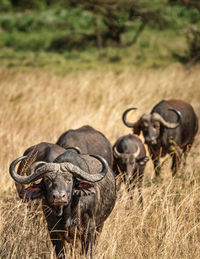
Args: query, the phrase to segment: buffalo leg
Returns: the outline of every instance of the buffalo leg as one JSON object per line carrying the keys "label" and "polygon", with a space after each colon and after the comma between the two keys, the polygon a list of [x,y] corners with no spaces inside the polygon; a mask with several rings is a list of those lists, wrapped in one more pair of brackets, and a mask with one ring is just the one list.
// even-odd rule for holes
{"label": "buffalo leg", "polygon": [[143,169],[139,171],[139,176],[137,180],[137,184],[139,196],[139,202],[142,209],[143,207],[143,201],[142,190],[143,176],[143,170],[145,169]]}
{"label": "buffalo leg", "polygon": [[64,241],[60,239],[59,235],[55,233],[51,232],[53,233],[50,233],[50,235],[51,241],[55,249],[56,255],[57,258],[60,259],[64,259],[65,257],[65,248]]}
{"label": "buffalo leg", "polygon": [[137,172],[134,172],[134,176],[132,180],[128,184],[127,182],[128,188],[128,192],[131,191],[132,191],[130,198],[132,201],[133,197],[133,192],[136,186],[137,186],[138,190],[139,198],[139,203],[142,208],[143,208],[143,203],[142,188],[143,176],[143,172],[144,168],[139,168],[141,169],[137,169]]}
{"label": "buffalo leg", "polygon": [[181,149],[176,145],[174,149],[175,149],[175,152],[174,152],[170,154],[172,158],[172,167],[171,165],[172,174],[173,178],[175,176],[177,172],[180,167],[182,154]]}
{"label": "buffalo leg", "polygon": [[186,166],[186,162],[188,155],[188,154],[190,151],[192,145],[191,144],[187,145],[183,150],[183,154],[184,156],[183,164],[184,168]]}
{"label": "buffalo leg", "polygon": [[173,178],[175,176],[180,166],[181,158],[182,157],[178,154],[174,153],[172,156],[172,167],[171,165],[172,174]]}
{"label": "buffalo leg", "polygon": [[88,224],[87,230],[86,231],[82,240],[82,254],[83,254],[87,255],[89,250],[89,258],[92,259],[93,257],[93,250],[95,242],[96,235],[95,234],[95,223],[93,219],[89,219]]}
{"label": "buffalo leg", "polygon": [[150,146],[148,147],[151,158],[153,162],[155,174],[156,177],[159,177],[160,176],[161,168],[160,161],[159,161],[160,159],[160,155],[161,157],[162,150],[161,148],[157,150],[154,150],[153,147]]}
{"label": "buffalo leg", "polygon": [[87,243],[87,249],[89,248],[90,259],[94,258],[93,257],[93,252],[95,241],[96,236],[95,235],[95,228],[94,221],[91,225],[90,223],[90,227],[89,231],[88,236],[87,240],[88,239],[86,243]]}
{"label": "buffalo leg", "polygon": [[158,177],[160,176],[161,168],[160,161],[159,163],[159,158],[155,159],[153,159],[154,170],[155,172],[155,176]]}

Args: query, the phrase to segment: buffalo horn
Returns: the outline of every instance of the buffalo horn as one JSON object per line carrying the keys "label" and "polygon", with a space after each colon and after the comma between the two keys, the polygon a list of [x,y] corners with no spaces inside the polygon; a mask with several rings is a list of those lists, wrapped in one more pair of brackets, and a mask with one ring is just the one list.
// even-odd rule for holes
{"label": "buffalo horn", "polygon": [[140,149],[138,145],[137,148],[136,152],[133,153],[135,158],[137,158],[140,152]]}
{"label": "buffalo horn", "polygon": [[[124,158],[128,156],[130,154],[126,153],[122,153],[118,152],[117,148],[116,147],[115,145],[114,150],[114,155],[118,158]],[[137,150],[133,153],[131,154],[133,154],[136,159],[138,155],[139,155],[140,151],[140,150],[139,146],[137,146]]]}
{"label": "buffalo horn", "polygon": [[105,176],[107,172],[109,167],[107,161],[102,157],[98,155],[92,155],[90,156],[94,157],[100,161],[102,165],[102,171],[99,173],[94,174],[90,174],[81,169],[81,168],[70,163],[48,163],[41,161],[36,162],[32,164],[30,168],[31,174],[27,176],[22,176],[17,174],[15,170],[15,168],[18,162],[28,157],[26,156],[20,157],[14,160],[11,164],[9,170],[10,173],[12,178],[17,182],[21,184],[28,184],[42,178],[43,175],[49,172],[55,171],[57,172],[61,171],[65,172],[66,170],[73,174],[74,176],[85,180],[89,182],[96,182],[102,180]]}
{"label": "buffalo horn", "polygon": [[76,151],[78,153],[76,154],[81,154],[81,151],[79,147],[75,146],[76,147],[67,147],[66,150],[70,150],[71,149]]}
{"label": "buffalo horn", "polygon": [[182,117],[180,113],[181,112],[176,111],[178,110],[172,109],[168,109],[174,111],[178,116],[178,122],[167,122],[161,115],[157,113],[153,113],[152,115],[152,119],[156,120],[163,124],[164,126],[168,128],[173,128],[171,129],[178,127],[180,123],[181,117]]}
{"label": "buffalo horn", "polygon": [[114,151],[113,149],[114,152],[114,156],[117,158],[121,158],[125,157],[125,154],[123,153],[118,152],[118,151],[115,145],[114,147]]}
{"label": "buffalo horn", "polygon": [[138,108],[132,107],[133,108],[129,108],[125,110],[122,116],[122,120],[124,124],[128,127],[134,128],[133,127],[138,125],[138,122],[134,123],[132,123],[128,122],[126,116],[127,118],[127,113],[132,110],[136,110]]}
{"label": "buffalo horn", "polygon": [[[27,158],[27,156],[23,156],[16,159],[10,164],[9,171],[12,178],[18,183],[23,184],[27,184],[37,180],[42,177],[42,176],[44,173],[43,171],[37,170],[33,173],[30,175],[26,176],[22,176],[16,173],[15,168],[18,162],[26,158]],[[38,162],[43,165],[44,165],[45,162]],[[39,165],[37,161],[36,163],[33,164],[36,164],[37,162],[37,166]],[[31,172],[33,171],[32,169]]]}
{"label": "buffalo horn", "polygon": [[168,109],[176,113],[178,117],[178,124],[181,120],[182,118],[182,116],[181,112],[176,109],[172,108],[170,108]]}
{"label": "buffalo horn", "polygon": [[79,167],[71,163],[63,163],[64,169],[61,164],[61,170],[64,171],[66,170],[73,174],[76,177],[85,180],[89,182],[96,182],[102,180],[105,176],[107,172],[109,167],[107,162],[102,156],[96,155],[89,155],[93,157],[94,157],[100,161],[102,165],[102,171],[99,173],[94,174],[90,174],[86,172]]}

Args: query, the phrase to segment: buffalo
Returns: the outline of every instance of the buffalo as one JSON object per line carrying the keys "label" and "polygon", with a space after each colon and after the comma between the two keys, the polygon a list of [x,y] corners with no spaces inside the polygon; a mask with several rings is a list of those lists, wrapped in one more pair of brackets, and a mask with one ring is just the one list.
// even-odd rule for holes
{"label": "buffalo", "polygon": [[[55,248],[57,258],[65,258],[66,253],[65,242],[66,241],[76,246],[81,243],[81,253],[92,257],[93,249],[97,235],[101,232],[105,221],[110,214],[115,204],[116,196],[115,179],[114,175],[107,162],[103,157],[97,155],[79,154],[69,151],[67,151],[56,157],[53,162],[37,161],[32,164],[29,169],[30,175],[19,175],[15,169],[17,163],[21,162],[28,157],[23,156],[16,159],[11,163],[9,171],[15,182],[23,185],[32,183],[31,186],[25,189],[25,197],[28,199],[36,199],[43,198],[43,210],[47,223],[52,243]],[[40,179],[42,179],[39,183],[35,184],[34,182]]]}
{"label": "buffalo", "polygon": [[[134,188],[136,183],[137,183],[139,195],[139,201],[142,206],[143,202],[143,199],[141,191],[142,185],[143,176],[145,167],[146,164],[149,159],[146,155],[146,153],[144,145],[140,139],[137,136],[130,134],[123,136],[118,139],[117,140],[113,146],[113,154],[114,158],[113,169],[116,175],[120,175],[121,172],[122,174],[122,178],[123,182],[127,184],[128,190],[129,191]],[[121,180],[118,187],[119,188],[120,188],[121,182]]]}
{"label": "buffalo", "polygon": [[81,149],[81,153],[88,154],[94,154],[99,155],[105,158],[107,161],[110,167],[112,168],[113,163],[112,146],[108,139],[100,132],[88,125],[86,125],[76,129],[71,129],[63,133],[58,139],[56,143],[58,145],[64,148],[75,146]]}
{"label": "buffalo", "polygon": [[198,119],[192,106],[188,103],[184,101],[180,100],[172,100],[163,100],[153,107],[151,113],[147,114],[143,114],[136,123],[131,123],[127,121],[127,113],[132,110],[137,108],[130,108],[124,111],[122,118],[123,121],[126,126],[133,128],[133,132],[138,135],[142,131],[145,141],[148,146],[149,152],[153,161],[156,176],[159,176],[161,168],[159,159],[169,153],[172,158],[172,164],[171,168],[173,177],[176,173],[180,166],[182,154],[185,158],[184,165],[186,160],[187,155],[191,148],[198,130]]}

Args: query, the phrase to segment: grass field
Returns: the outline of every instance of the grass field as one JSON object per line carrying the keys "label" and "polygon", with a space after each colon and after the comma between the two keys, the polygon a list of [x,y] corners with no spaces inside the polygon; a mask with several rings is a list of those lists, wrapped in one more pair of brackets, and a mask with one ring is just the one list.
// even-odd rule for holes
{"label": "grass field", "polygon": [[[25,149],[42,141],[55,142],[62,133],[71,128],[77,128],[83,125],[89,124],[105,134],[112,144],[119,137],[131,131],[123,125],[121,118],[122,112],[127,108],[133,106],[139,109],[130,114],[130,120],[135,120],[145,112],[149,112],[154,105],[162,99],[176,98],[185,100],[192,104],[198,116],[200,116],[200,66],[187,69],[177,66],[173,66],[161,69],[135,70],[127,68],[118,73],[110,70],[102,72],[94,71],[71,73],[62,76],[41,70],[19,72],[1,68],[0,73],[0,136],[1,150],[0,163],[1,167],[0,192],[0,258],[21,259],[55,258],[40,208],[35,212],[34,208],[22,203],[17,197],[14,184],[9,174],[8,169],[10,162],[23,154]],[[113,259],[136,258],[177,258],[175,259],[190,258],[194,259],[199,258],[200,235],[200,132],[198,134],[188,159],[187,168],[179,170],[175,179],[171,179],[170,161],[166,158],[160,180],[155,180],[151,161],[146,165],[143,191],[144,197],[144,210],[140,209],[137,202],[137,190],[135,191],[134,200],[130,202],[126,193],[122,190],[122,196],[117,200],[116,205],[111,215],[107,220],[95,251],[95,258]]]}

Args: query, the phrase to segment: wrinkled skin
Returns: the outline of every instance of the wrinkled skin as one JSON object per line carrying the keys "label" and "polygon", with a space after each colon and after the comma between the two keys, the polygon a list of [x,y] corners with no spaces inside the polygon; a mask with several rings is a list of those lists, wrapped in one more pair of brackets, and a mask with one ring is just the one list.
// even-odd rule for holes
{"label": "wrinkled skin", "polygon": [[[128,191],[135,188],[135,184],[137,184],[138,188],[139,196],[139,201],[142,206],[143,203],[142,190],[142,183],[143,179],[144,171],[146,164],[149,159],[146,155],[146,152],[144,146],[142,142],[138,137],[131,134],[120,137],[113,146],[114,163],[113,170],[117,177],[122,171],[123,175],[123,180],[127,185]],[[121,181],[120,182],[118,186],[118,189],[120,189]],[[117,150],[117,155],[115,150]]]}
{"label": "wrinkled skin", "polygon": [[71,174],[60,175],[59,173],[49,173],[45,175],[43,180],[44,182],[46,194],[46,198],[51,206],[52,210],[53,208],[53,213],[57,216],[61,216],[63,212],[63,209],[65,205],[70,204],[73,185],[73,178]]}
{"label": "wrinkled skin", "polygon": [[[194,141],[195,136],[198,130],[198,119],[191,105],[181,100],[169,100],[167,101],[163,100],[155,106],[152,110],[150,114],[144,114],[133,127],[134,133],[139,135],[142,130],[145,142],[148,146],[149,152],[153,161],[155,170],[155,175],[159,177],[161,168],[159,159],[169,153],[172,158],[172,164],[171,168],[173,177],[180,166],[181,158],[184,153],[185,160],[189,151]],[[160,121],[155,119],[155,114],[161,115],[164,120],[171,123],[176,123],[178,119],[176,112],[169,109],[174,109],[180,113],[181,117],[180,121],[176,127],[172,128],[166,126]]]}
{"label": "wrinkled skin", "polygon": [[90,126],[86,125],[80,128],[73,130],[72,129],[67,131],[60,136],[56,143],[58,145],[64,148],[66,148],[70,146],[75,146],[79,148],[80,148],[82,154],[94,154],[99,155],[105,158],[112,169],[113,161],[112,148],[111,144],[107,138],[100,132]]}
{"label": "wrinkled skin", "polygon": [[[105,177],[100,182],[90,183],[75,177],[68,171],[52,171],[45,174],[42,180],[39,184],[33,184],[25,190],[25,196],[30,199],[43,198],[43,210],[47,223],[51,239],[56,252],[57,258],[66,258],[66,252],[64,242],[66,241],[77,246],[80,241],[82,254],[87,254],[91,259],[96,238],[96,234],[101,232],[104,222],[111,212],[114,206],[116,197],[115,184],[115,178],[113,173],[110,168],[109,168]],[[54,163],[58,163],[69,162],[77,166],[91,174],[101,171],[102,164],[96,159],[88,155],[81,155],[68,151],[55,158]]]}

